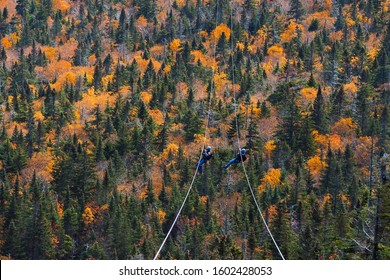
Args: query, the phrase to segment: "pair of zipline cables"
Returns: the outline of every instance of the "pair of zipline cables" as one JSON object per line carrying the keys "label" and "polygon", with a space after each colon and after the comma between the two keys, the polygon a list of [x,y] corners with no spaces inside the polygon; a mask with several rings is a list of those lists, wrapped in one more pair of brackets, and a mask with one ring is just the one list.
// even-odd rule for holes
{"label": "pair of zipline cables", "polygon": [[[203,149],[206,143],[207,136],[207,132],[209,124],[211,105],[212,94],[214,89],[214,68],[212,68],[212,76],[207,116],[204,140],[196,170],[195,170],[190,186],[188,190],[181,206],[166,236],[158,250],[153,260],[156,260],[169,237],[175,225],[188,198],[194,183],[198,170],[198,164],[202,157]],[[239,148],[241,147],[240,142],[239,130],[238,123],[238,106],[237,102],[235,89],[234,58],[233,31],[233,27],[232,4],[230,0],[231,33],[230,36],[231,41],[232,59],[232,86],[235,108],[235,118],[237,138],[237,143]],[[284,261],[285,259],[281,251],[268,226],[262,213],[258,203],[252,187],[243,161],[242,160],[242,155],[240,150],[241,160],[246,180],[255,204],[261,217],[264,224],[272,240],[277,249],[279,254]],[[215,61],[216,53],[216,34],[214,34],[214,43],[213,56]],[[217,0],[216,5],[216,26],[217,28],[218,14],[219,4]]]}
{"label": "pair of zipline cables", "polygon": [[[181,206],[166,236],[158,250],[153,260],[157,259],[161,251],[168,239],[175,225],[188,198],[191,191],[197,175],[199,166],[198,165],[202,157],[203,152],[205,145],[206,147],[207,133],[209,125],[211,106],[212,94],[214,90],[214,80],[215,70],[213,66],[212,68],[212,74],[210,90],[210,95],[207,97],[209,98],[208,103],[208,108],[207,117],[205,125],[205,129],[203,145],[201,149],[201,151],[194,174],[192,178],[192,180],[185,197]],[[213,56],[215,62],[216,54],[216,34],[214,34],[214,37]],[[217,27],[218,12],[219,0],[217,0],[216,5],[216,15],[215,26]]]}

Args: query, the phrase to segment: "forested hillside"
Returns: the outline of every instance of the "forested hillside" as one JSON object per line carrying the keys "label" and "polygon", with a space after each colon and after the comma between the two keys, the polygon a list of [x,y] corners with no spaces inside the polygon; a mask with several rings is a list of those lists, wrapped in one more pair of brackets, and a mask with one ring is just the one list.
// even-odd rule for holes
{"label": "forested hillside", "polygon": [[[160,259],[281,259],[266,229],[248,187],[253,188],[262,213],[285,259],[390,259],[389,109],[390,93],[390,0],[384,0],[6,0],[0,0],[0,255],[2,259],[153,259],[173,222],[193,179],[193,187],[180,216],[159,256]],[[215,156],[203,166],[203,174],[195,175],[197,162],[204,145],[210,145]],[[237,154],[238,148],[246,148],[248,159],[225,170],[223,166]]]}

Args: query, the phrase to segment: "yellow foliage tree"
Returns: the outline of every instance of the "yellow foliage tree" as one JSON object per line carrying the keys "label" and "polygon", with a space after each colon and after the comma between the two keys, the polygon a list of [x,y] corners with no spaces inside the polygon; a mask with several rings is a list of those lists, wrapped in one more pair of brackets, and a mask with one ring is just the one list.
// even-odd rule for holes
{"label": "yellow foliage tree", "polygon": [[52,174],[54,163],[54,156],[51,151],[45,152],[47,153],[40,152],[33,154],[33,156],[29,159],[28,163],[28,167],[23,171],[23,175],[27,178],[30,179],[35,171],[38,178],[44,182],[49,183],[52,179]]}
{"label": "yellow foliage tree", "polygon": [[95,217],[90,207],[86,207],[82,215],[82,219],[83,219],[85,225],[88,225],[94,222],[95,218]]}
{"label": "yellow foliage tree", "polygon": [[322,159],[317,155],[312,157],[307,161],[307,167],[309,171],[314,178],[318,179],[323,169],[323,168],[327,167],[327,166],[326,162],[320,160]]}
{"label": "yellow foliage tree", "polygon": [[302,32],[304,29],[302,25],[295,22],[296,21],[291,21],[288,26],[280,36],[281,36],[282,41],[287,42],[291,41],[292,39],[297,37],[298,36],[298,32]]}
{"label": "yellow foliage tree", "polygon": [[268,217],[270,221],[273,221],[277,214],[277,212],[276,205],[273,204],[269,206],[268,209]]}
{"label": "yellow foliage tree", "polygon": [[307,87],[309,88],[303,88],[301,91],[302,96],[306,98],[305,99],[309,101],[313,101],[316,97],[317,91],[318,90],[312,87]]}
{"label": "yellow foliage tree", "polygon": [[164,222],[166,215],[166,213],[161,209],[159,209],[157,213],[157,216],[160,224],[162,224]]}
{"label": "yellow foliage tree", "polygon": [[144,103],[147,104],[149,103],[152,98],[152,94],[149,93],[145,91],[144,91],[140,93],[141,98]]}
{"label": "yellow foliage tree", "polygon": [[356,93],[358,89],[358,88],[355,82],[353,81],[350,82],[350,83],[343,85],[344,90],[348,97],[349,96],[354,96]]}
{"label": "yellow foliage tree", "polygon": [[349,196],[343,193],[340,195],[340,197],[341,201],[346,205],[349,207],[351,203],[348,197]]}
{"label": "yellow foliage tree", "polygon": [[277,145],[276,145],[274,140],[271,140],[265,143],[267,144],[264,145],[264,149],[268,158],[270,158],[272,153],[272,151],[274,151],[277,147]]}
{"label": "yellow foliage tree", "polygon": [[219,95],[223,92],[226,85],[228,81],[226,73],[222,73],[217,73],[214,75],[214,79],[213,79],[217,95]]}
{"label": "yellow foliage tree", "polygon": [[63,13],[67,11],[70,7],[70,6],[66,0],[53,0],[53,9],[56,10],[61,10],[62,12]]}
{"label": "yellow foliage tree", "polygon": [[279,185],[280,185],[281,181],[281,170],[279,167],[278,169],[270,168],[262,180],[262,181],[258,188],[260,194],[264,192],[267,185],[273,188],[274,188]]}
{"label": "yellow foliage tree", "polygon": [[211,36],[212,40],[218,41],[222,35],[222,33],[225,33],[226,39],[226,41],[229,41],[231,33],[231,31],[229,27],[225,24],[223,23],[219,25],[212,31]]}
{"label": "yellow foliage tree", "polygon": [[274,45],[272,46],[267,50],[267,54],[271,56],[281,57],[284,53],[284,51],[282,47],[278,45]]}
{"label": "yellow foliage tree", "polygon": [[308,15],[306,19],[304,20],[304,24],[308,26],[314,19],[318,20],[319,24],[319,26],[321,29],[325,27],[326,28],[332,27],[335,22],[335,18],[333,17],[331,17],[330,12],[329,10],[322,10],[324,11],[316,12],[312,13]]}
{"label": "yellow foliage tree", "polygon": [[330,195],[329,193],[325,195],[323,201],[323,207],[327,202],[331,201],[332,195],[331,197],[331,193]]}
{"label": "yellow foliage tree", "polygon": [[1,39],[1,45],[6,49],[8,49],[12,47],[12,42],[6,37],[5,37]]}
{"label": "yellow foliage tree", "polygon": [[340,136],[341,135],[339,135],[335,133],[330,135],[331,134],[320,134],[317,130],[313,130],[312,134],[317,145],[323,150],[327,150],[330,143],[330,148],[334,151],[343,150],[344,147],[343,142]]}
{"label": "yellow foliage tree", "polygon": [[[71,68],[72,67],[70,62],[63,60],[59,60],[61,61],[55,61],[47,66],[44,70],[44,73],[48,79],[53,79],[57,77],[57,78],[61,75],[67,72],[70,72]],[[67,78],[65,77],[62,79],[64,80]]]}
{"label": "yellow foliage tree", "polygon": [[16,32],[12,33],[11,33],[9,37],[13,44],[15,44],[19,41],[20,37]]}
{"label": "yellow foliage tree", "polygon": [[378,48],[373,47],[372,49],[368,51],[367,55],[368,59],[372,62],[374,61],[377,55],[379,50],[378,49]]}
{"label": "yellow foliage tree", "polygon": [[49,61],[53,61],[57,59],[58,57],[58,49],[53,47],[47,46],[42,46],[41,48],[42,52],[44,52],[46,57]]}
{"label": "yellow foliage tree", "polygon": [[215,70],[217,69],[218,65],[215,59],[213,58],[211,58],[203,54],[202,51],[198,50],[193,50],[195,51],[191,51],[191,55],[192,55],[194,59],[193,63],[198,63],[199,60],[202,65],[202,66],[211,68]]}
{"label": "yellow foliage tree", "polygon": [[44,116],[41,111],[36,111],[34,114],[34,119],[38,121],[42,121],[44,120]]}
{"label": "yellow foliage tree", "polygon": [[181,40],[179,39],[174,39],[170,44],[170,50],[174,52],[175,53],[181,50]]}
{"label": "yellow foliage tree", "polygon": [[358,126],[357,124],[353,122],[352,118],[342,118],[341,120],[336,123],[332,126],[332,131],[342,136],[349,136],[355,134],[355,132]]}
{"label": "yellow foliage tree", "polygon": [[243,43],[239,42],[237,42],[236,47],[237,48],[241,50],[241,51],[244,50],[245,47]]}
{"label": "yellow foliage tree", "polygon": [[67,72],[59,75],[59,77],[57,78],[55,83],[50,86],[58,91],[60,91],[62,88],[66,83],[70,85],[71,84],[75,84],[77,79],[76,75],[72,72]]}
{"label": "yellow foliage tree", "polygon": [[136,26],[138,30],[142,33],[146,28],[148,23],[146,18],[142,15],[137,19],[136,24]]}
{"label": "yellow foliage tree", "polygon": [[149,113],[150,115],[153,119],[156,124],[161,125],[164,123],[164,118],[163,114],[160,110],[156,109],[154,110],[149,110]]}
{"label": "yellow foliage tree", "polygon": [[163,153],[161,155],[161,159],[164,161],[171,160],[171,157],[173,157],[177,156],[179,149],[178,145],[174,144],[175,143],[170,143],[163,151]]}
{"label": "yellow foliage tree", "polygon": [[343,142],[339,134],[333,133],[335,134],[333,134],[329,136],[329,140],[330,146],[333,151],[343,150],[344,147]]}

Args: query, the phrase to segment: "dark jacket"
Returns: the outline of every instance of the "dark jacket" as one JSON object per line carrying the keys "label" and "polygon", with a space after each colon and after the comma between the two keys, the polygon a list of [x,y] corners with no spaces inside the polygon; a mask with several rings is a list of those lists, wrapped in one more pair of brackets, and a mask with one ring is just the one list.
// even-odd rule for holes
{"label": "dark jacket", "polygon": [[238,162],[245,161],[247,158],[245,154],[238,153],[236,157],[236,160],[238,160]]}
{"label": "dark jacket", "polygon": [[210,152],[204,151],[202,154],[203,159],[208,160],[210,160],[212,158],[213,154],[214,153]]}

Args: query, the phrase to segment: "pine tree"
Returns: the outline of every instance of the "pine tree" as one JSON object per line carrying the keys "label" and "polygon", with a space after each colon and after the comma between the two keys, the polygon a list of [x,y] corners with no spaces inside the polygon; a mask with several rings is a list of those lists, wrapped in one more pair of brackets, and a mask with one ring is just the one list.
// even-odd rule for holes
{"label": "pine tree", "polygon": [[169,202],[169,200],[167,192],[165,186],[165,184],[163,184],[161,191],[158,197],[158,198],[160,201],[163,207],[167,207]]}
{"label": "pine tree", "polygon": [[16,12],[23,18],[21,19],[25,19],[26,14],[28,6],[28,1],[26,0],[17,0],[16,3]]}
{"label": "pine tree", "polygon": [[222,34],[218,40],[217,45],[217,49],[218,53],[222,54],[223,55],[224,55],[226,47],[227,39],[226,41],[226,36],[225,32],[222,32]]}
{"label": "pine tree", "polygon": [[204,132],[204,127],[202,119],[200,118],[198,114],[194,112],[189,110],[186,114],[185,117],[185,129],[184,127],[185,133],[185,139],[188,141],[193,141],[195,136],[195,134],[203,134]]}
{"label": "pine tree", "polygon": [[156,5],[155,0],[139,0],[137,1],[140,8],[139,13],[141,14],[139,15],[144,15],[148,20],[152,20],[155,17],[156,13]]}
{"label": "pine tree", "polygon": [[305,117],[303,121],[302,128],[302,130],[299,137],[299,147],[303,154],[307,158],[311,156],[315,153],[315,147],[316,149],[315,142],[313,136],[312,123],[311,119],[309,117]]}
{"label": "pine tree", "polygon": [[316,98],[313,105],[313,109],[311,117],[314,125],[314,128],[322,134],[326,133],[328,130],[328,124],[326,108],[325,102],[322,93],[321,86],[319,86],[318,89]]}
{"label": "pine tree", "polygon": [[35,171],[33,177],[30,188],[32,195],[33,211],[30,217],[27,228],[27,233],[25,237],[26,248],[29,259],[37,260],[42,259],[51,259],[54,255],[54,250],[51,238],[51,229],[49,221],[46,215],[48,210],[46,205],[47,199],[41,193],[40,189],[42,189],[38,182]]}
{"label": "pine tree", "polygon": [[369,115],[370,109],[369,99],[372,95],[372,93],[373,89],[371,85],[367,83],[364,83],[359,89],[357,94],[356,101],[356,106],[357,108],[355,117],[359,124],[361,130],[364,135],[369,135],[370,133],[370,129],[369,124],[371,123],[370,118],[370,113]]}
{"label": "pine tree", "polygon": [[310,77],[307,84],[308,87],[316,87],[317,84],[314,78],[313,73],[312,74],[311,72]]}
{"label": "pine tree", "polygon": [[102,139],[99,135],[98,140],[96,148],[96,160],[97,162],[105,160],[104,152],[104,148],[102,140]]}
{"label": "pine tree", "polygon": [[242,114],[243,113],[238,113],[237,116],[236,116],[231,120],[229,129],[227,132],[227,136],[230,141],[234,143],[236,141],[237,137],[240,138],[241,138],[241,131],[243,128],[244,122],[244,118]]}
{"label": "pine tree", "polygon": [[334,97],[332,99],[332,111],[331,115],[332,117],[335,121],[339,120],[342,116],[343,111],[345,110],[344,107],[346,101],[345,98],[345,94],[343,86],[341,86],[337,92],[336,92]]}
{"label": "pine tree", "polygon": [[375,79],[376,85],[382,85],[386,83],[389,83],[390,77],[389,79],[390,65],[390,54],[389,56],[390,50],[390,22],[388,22],[386,27],[386,31],[382,40],[382,46],[376,60],[377,64],[377,68],[375,72]]}
{"label": "pine tree", "polygon": [[96,91],[101,89],[102,87],[102,75],[103,77],[102,68],[102,63],[100,59],[99,59],[95,66],[94,70],[93,79],[93,84]]}
{"label": "pine tree", "polygon": [[[289,148],[295,151],[299,142],[298,139],[298,134],[301,129],[302,123],[302,118],[301,114],[300,109],[297,104],[296,97],[296,93],[291,91],[289,84],[284,88],[285,92],[277,93],[280,97],[275,94],[275,98],[280,99],[276,102],[280,103],[278,106],[284,106],[280,108],[281,120],[278,127],[276,134],[279,139],[289,146]],[[280,152],[284,149],[282,147],[278,147]]]}
{"label": "pine tree", "polygon": [[288,12],[288,14],[292,16],[296,21],[300,20],[303,15],[304,15],[305,11],[302,4],[300,0],[291,0],[290,3],[290,9]]}
{"label": "pine tree", "polygon": [[11,258],[16,259],[25,259],[25,249],[23,241],[23,222],[24,224],[22,206],[23,201],[20,192],[19,177],[17,177],[14,185],[12,198],[7,212],[5,218],[6,237],[3,250],[6,254],[11,256]]}
{"label": "pine tree", "polygon": [[[279,203],[277,206],[277,213],[275,218],[272,223],[271,228],[274,235],[275,241],[280,245],[280,249],[285,258],[290,259],[294,259],[297,257],[295,243],[296,241],[289,225],[290,220],[286,216],[287,211],[285,203]],[[272,251],[273,259],[281,259],[278,252],[274,245]]]}
{"label": "pine tree", "polygon": [[148,183],[147,187],[146,198],[145,198],[147,203],[151,205],[153,205],[154,204],[156,199],[155,194],[153,189],[153,185],[151,180],[149,180]]}
{"label": "pine tree", "polygon": [[166,147],[168,143],[169,129],[170,123],[170,119],[168,113],[165,116],[165,118],[163,126],[161,130],[158,135],[159,149],[162,152]]}
{"label": "pine tree", "polygon": [[324,170],[321,183],[323,191],[330,194],[332,199],[332,213],[335,214],[336,208],[336,202],[338,198],[339,193],[341,189],[341,172],[339,163],[335,155],[331,149],[329,144],[327,155],[327,161],[326,159],[327,166]]}
{"label": "pine tree", "polygon": [[271,111],[269,107],[267,106],[266,101],[263,101],[261,104],[261,117],[263,118],[267,118],[271,116]]}

